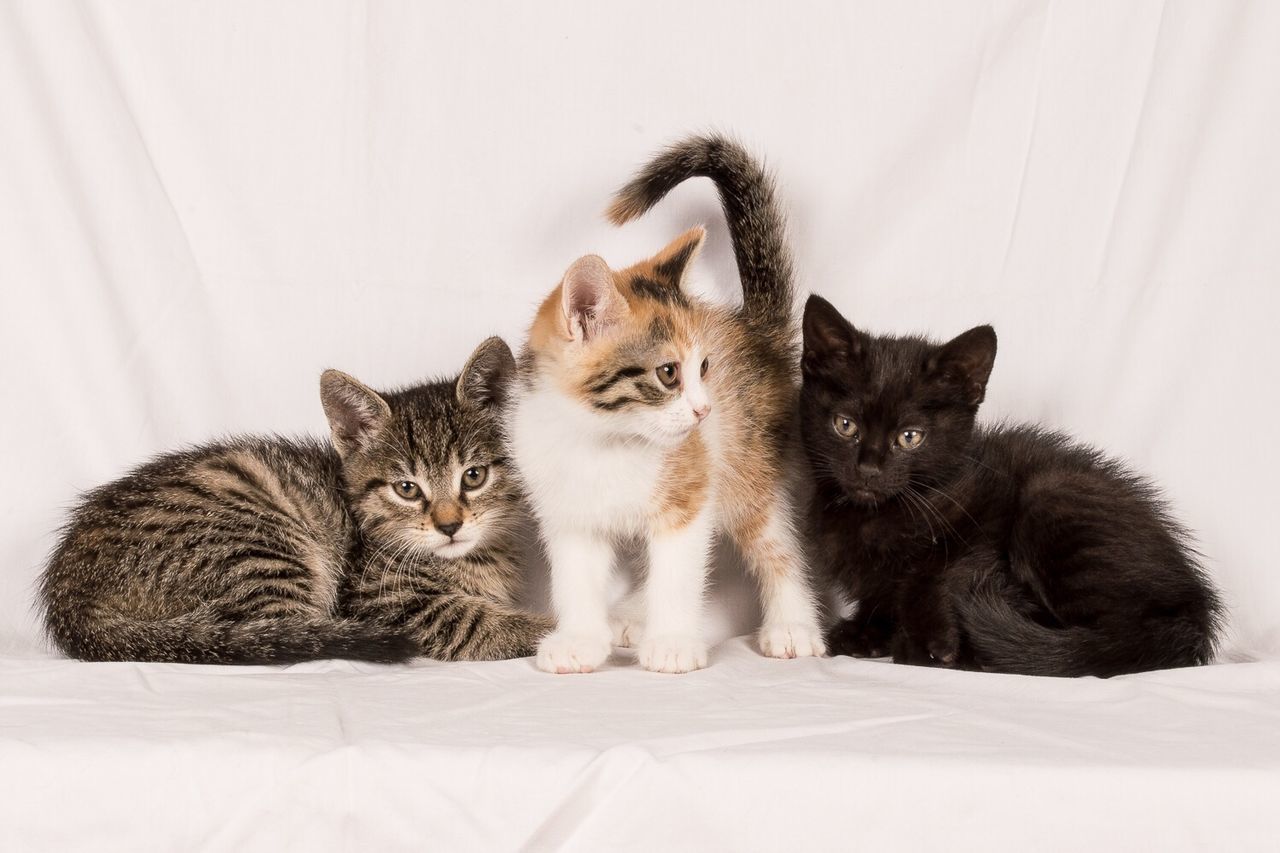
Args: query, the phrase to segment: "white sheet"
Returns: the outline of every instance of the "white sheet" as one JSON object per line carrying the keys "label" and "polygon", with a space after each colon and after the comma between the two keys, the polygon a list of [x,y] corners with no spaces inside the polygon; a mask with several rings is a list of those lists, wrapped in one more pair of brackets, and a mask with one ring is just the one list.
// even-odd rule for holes
{"label": "white sheet", "polygon": [[[0,2],[0,454],[0,807],[13,847],[241,846],[249,841],[308,850],[441,840],[439,846],[509,846],[532,839],[589,849],[606,839],[639,847],[665,837],[700,847],[765,847],[793,836],[856,847],[904,830],[916,841],[1023,849],[1038,826],[1057,844],[1244,847],[1272,831],[1275,766],[1275,662],[1098,682],[1047,682],[908,670],[848,661],[769,663],[731,643],[705,674],[665,681],[622,670],[575,681],[537,676],[525,662],[393,672],[323,664],[284,673],[73,664],[48,657],[31,611],[31,586],[73,496],[163,449],[233,431],[321,432],[316,377],[332,365],[384,387],[456,370],[477,340],[496,332],[517,343],[533,307],[574,257],[592,250],[625,265],[698,220],[711,226],[698,284],[713,299],[737,298],[732,258],[711,188],[691,183],[645,220],[618,231],[599,217],[610,190],[667,140],[707,126],[734,130],[778,171],[803,280],[871,330],[953,333],[990,320],[1001,335],[986,417],[1046,421],[1114,451],[1160,479],[1232,603],[1231,658],[1280,659],[1280,574],[1274,568],[1277,277],[1280,252],[1280,5],[1270,3],[934,2],[524,4]],[[724,565],[710,612],[718,639],[752,630],[752,592]]]}
{"label": "white sheet", "polygon": [[660,676],[621,664],[587,677],[550,678],[526,660],[473,665],[421,663],[408,670],[329,662],[272,670],[8,660],[0,663],[0,764],[9,783],[0,801],[0,846],[7,850],[567,850],[1161,850],[1274,850],[1280,822],[1280,663],[1237,664],[1113,679],[1054,680],[941,671],[846,659],[772,661],[735,640],[716,651],[711,668],[685,677]]}

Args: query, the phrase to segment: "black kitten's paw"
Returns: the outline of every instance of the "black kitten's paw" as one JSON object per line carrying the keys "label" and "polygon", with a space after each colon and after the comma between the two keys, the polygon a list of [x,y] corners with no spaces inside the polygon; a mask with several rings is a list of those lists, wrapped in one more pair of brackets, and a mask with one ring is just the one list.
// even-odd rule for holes
{"label": "black kitten's paw", "polygon": [[838,623],[828,631],[826,639],[829,653],[833,655],[846,655],[860,657],[881,657],[888,654],[888,640],[883,631],[856,619],[847,619]]}
{"label": "black kitten's paw", "polygon": [[959,638],[957,632],[949,631],[938,636],[921,638],[909,636],[904,632],[899,632],[894,639],[892,653],[894,662],[911,665],[939,667],[954,667],[958,664],[960,650]]}

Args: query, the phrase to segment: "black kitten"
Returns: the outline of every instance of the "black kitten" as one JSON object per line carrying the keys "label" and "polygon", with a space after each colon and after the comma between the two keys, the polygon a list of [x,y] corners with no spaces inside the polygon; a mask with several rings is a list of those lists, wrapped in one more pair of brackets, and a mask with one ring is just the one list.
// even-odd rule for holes
{"label": "black kitten", "polygon": [[842,592],[859,603],[854,616],[835,625],[827,640],[832,653],[874,657],[890,652],[896,662],[1042,675],[1101,676],[1206,663],[1212,656],[1221,617],[1220,601],[1188,545],[1188,536],[1167,514],[1153,486],[1100,453],[1034,427],[975,429],[974,422],[996,354],[996,336],[991,326],[979,326],[942,345],[917,337],[873,337],[856,329],[826,301],[813,295],[805,308],[802,407],[803,436],[816,481],[815,513],[820,561],[831,567]]}

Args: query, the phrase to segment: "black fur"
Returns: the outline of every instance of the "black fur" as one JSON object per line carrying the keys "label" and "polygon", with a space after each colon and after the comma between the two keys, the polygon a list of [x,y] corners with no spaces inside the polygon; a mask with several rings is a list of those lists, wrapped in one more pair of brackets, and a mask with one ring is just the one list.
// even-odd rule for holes
{"label": "black fur", "polygon": [[[996,338],[990,327],[978,327],[943,345],[914,337],[873,337],[854,328],[828,302],[812,296],[805,310],[802,403],[803,435],[816,482],[815,525],[820,554],[845,595],[859,603],[853,617],[834,626],[828,640],[833,653],[873,656],[890,653],[897,662],[1053,676],[1102,676],[1207,663],[1212,657],[1222,614],[1220,602],[1189,544],[1188,534],[1171,519],[1154,486],[1116,462],[1061,435],[1033,427],[975,429],[974,422],[995,356]],[[923,442],[907,450],[895,441],[907,429],[922,431]],[[840,435],[836,417],[845,416],[858,429],[857,439]]]}

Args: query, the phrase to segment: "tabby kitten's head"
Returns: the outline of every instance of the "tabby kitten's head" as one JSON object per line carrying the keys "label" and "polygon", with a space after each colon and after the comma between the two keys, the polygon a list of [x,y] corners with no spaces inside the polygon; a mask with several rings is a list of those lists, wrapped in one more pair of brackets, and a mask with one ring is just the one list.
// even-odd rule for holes
{"label": "tabby kitten's head", "polygon": [[578,409],[588,427],[602,432],[657,442],[672,442],[686,437],[712,410],[704,379],[715,369],[715,353],[710,351],[715,320],[712,314],[684,293],[680,285],[706,234],[700,226],[685,233],[653,257],[620,271],[614,271],[597,255],[586,256],[575,262],[540,308],[531,330],[530,345],[538,368],[548,376],[560,393],[579,404]]}
{"label": "tabby kitten's head", "polygon": [[816,477],[836,484],[847,498],[858,504],[875,505],[917,487],[944,483],[962,462],[996,354],[996,334],[989,325],[975,327],[942,345],[919,337],[873,337],[853,327],[827,300],[811,295],[804,312],[801,409],[804,440]]}
{"label": "tabby kitten's head", "polygon": [[359,525],[372,547],[431,553],[448,559],[460,558],[491,537],[507,532],[514,522],[520,499],[514,473],[508,464],[501,434],[500,409],[515,366],[511,351],[502,339],[492,336],[476,349],[458,378],[380,394],[340,371],[326,370],[321,379],[321,398],[330,424],[333,444],[342,460],[343,476],[350,502]]}

